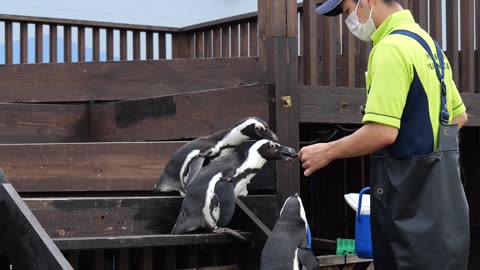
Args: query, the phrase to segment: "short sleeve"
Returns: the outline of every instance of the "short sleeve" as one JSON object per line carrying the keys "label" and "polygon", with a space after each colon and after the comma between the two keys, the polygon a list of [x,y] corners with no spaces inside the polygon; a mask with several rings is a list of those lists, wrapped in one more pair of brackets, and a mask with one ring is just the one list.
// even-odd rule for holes
{"label": "short sleeve", "polygon": [[363,118],[363,123],[374,122],[395,127],[400,129],[402,115],[408,96],[409,86],[411,82],[412,66],[411,61],[407,58],[399,47],[394,44],[386,42],[382,42],[375,47],[371,54],[367,76],[367,101],[365,109],[365,114]]}

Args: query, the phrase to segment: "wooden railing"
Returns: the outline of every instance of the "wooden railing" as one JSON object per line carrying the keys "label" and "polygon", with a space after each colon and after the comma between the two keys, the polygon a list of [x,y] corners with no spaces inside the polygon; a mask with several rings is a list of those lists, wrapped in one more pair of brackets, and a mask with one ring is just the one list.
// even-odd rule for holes
{"label": "wooden railing", "polygon": [[[72,62],[72,29],[78,34],[78,62],[85,62],[85,35],[92,34],[93,61],[100,61],[100,42],[106,39],[106,60],[165,59],[167,47],[172,49],[172,58],[201,58],[262,57],[261,47],[265,38],[259,32],[257,12],[246,14],[181,28],[175,28],[57,19],[0,15],[0,21],[5,23],[5,63],[12,64],[12,28],[17,22],[20,26],[20,63],[28,63],[28,24],[35,24],[35,63],[43,63],[43,35],[48,27],[50,62]],[[316,15],[314,9],[318,0],[304,0],[298,7],[299,29],[298,33],[300,61],[299,72],[300,82],[309,85],[321,85],[333,87],[364,87],[365,83],[364,73],[367,67],[368,55],[372,44],[359,41],[347,30],[342,16],[332,18]],[[400,0],[403,6],[411,10],[417,22],[425,29],[441,44],[445,44],[444,48],[453,68],[454,77],[461,92],[473,93],[480,91],[480,80],[475,80],[480,74],[480,0],[446,0],[445,15],[442,14],[441,1]],[[63,31],[63,59],[58,60],[57,47],[58,31]],[[114,59],[114,44],[119,44],[119,57]],[[167,46],[166,35],[171,35],[172,41]],[[106,38],[100,39],[100,32],[105,32]],[[129,35],[133,35],[131,44],[127,42]]]}
{"label": "wooden railing", "polygon": [[[143,54],[145,59],[166,59],[166,35],[179,30],[175,28],[112,23],[61,19],[6,15],[0,15],[0,22],[4,23],[5,41],[5,64],[12,64],[14,58],[13,45],[14,39],[13,32],[16,25],[20,28],[20,50],[19,63],[28,63],[29,46],[34,46],[34,52],[35,56],[34,63],[40,63],[47,62],[51,63],[62,62],[68,63],[72,61],[72,53],[76,56],[78,62],[86,62],[86,38],[87,34],[92,41],[91,60],[100,61],[100,50],[104,45],[106,49],[106,61],[114,61],[114,53],[117,48],[120,60],[140,60]],[[44,36],[49,39],[48,60],[44,59]],[[35,30],[34,39],[34,44],[29,44],[29,26],[33,26]],[[72,35],[76,31],[77,47],[75,52],[72,40]],[[59,41],[63,43],[63,50],[57,48]],[[101,39],[101,35],[105,34],[107,38]],[[58,56],[63,51],[63,59]],[[59,38],[60,33],[64,38]],[[118,48],[113,44],[119,44]],[[128,57],[130,51],[131,57]]]}

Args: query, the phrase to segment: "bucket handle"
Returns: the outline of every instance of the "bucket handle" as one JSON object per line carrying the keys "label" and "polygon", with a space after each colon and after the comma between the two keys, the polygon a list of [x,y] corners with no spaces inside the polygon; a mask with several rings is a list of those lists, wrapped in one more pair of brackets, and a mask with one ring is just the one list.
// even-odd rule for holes
{"label": "bucket handle", "polygon": [[362,220],[360,220],[361,212],[362,200],[363,194],[370,191],[370,187],[366,187],[362,189],[359,195],[359,200],[358,204],[357,213],[356,215],[359,222]]}

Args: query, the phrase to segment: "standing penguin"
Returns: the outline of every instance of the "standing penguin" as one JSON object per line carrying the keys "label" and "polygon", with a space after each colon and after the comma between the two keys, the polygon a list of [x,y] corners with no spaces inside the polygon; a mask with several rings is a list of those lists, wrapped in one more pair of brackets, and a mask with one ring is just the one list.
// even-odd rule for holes
{"label": "standing penguin", "polygon": [[262,139],[267,139],[277,141],[278,137],[269,129],[267,124],[261,119],[257,117],[250,117],[242,120],[232,127],[232,128],[220,131],[208,136],[198,138],[184,145],[176,151],[164,169],[153,190],[165,192],[177,190],[184,195],[186,185],[185,180],[191,171],[195,174],[204,166],[215,159],[231,153],[236,146],[245,141],[251,139],[255,140]]}
{"label": "standing penguin", "polygon": [[[192,177],[195,179],[187,179],[186,195],[183,201],[180,212],[171,234],[179,234],[203,228],[210,232],[223,233],[229,233],[237,237],[241,238],[236,232],[226,227],[230,222],[235,210],[235,199],[234,184],[238,178],[243,176],[237,172],[240,167],[242,172],[249,171],[248,176],[253,177],[263,166],[269,160],[281,159],[290,160],[297,154],[295,150],[272,141],[263,139],[254,143],[246,142],[239,146],[239,149],[244,149],[243,153],[230,155],[216,159],[206,166],[195,175],[189,175],[188,178]],[[238,149],[235,153],[241,153]]]}
{"label": "standing penguin", "polygon": [[318,262],[316,258],[309,249],[311,240],[309,228],[302,202],[297,193],[287,199],[284,204],[280,213],[280,216],[275,225],[271,235],[267,241],[262,252],[261,259],[261,270],[297,270],[305,268],[308,270],[315,269],[320,269]]}

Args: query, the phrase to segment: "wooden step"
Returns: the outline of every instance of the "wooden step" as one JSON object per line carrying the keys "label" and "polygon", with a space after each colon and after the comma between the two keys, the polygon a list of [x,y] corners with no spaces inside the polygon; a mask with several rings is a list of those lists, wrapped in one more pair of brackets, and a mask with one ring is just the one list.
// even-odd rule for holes
{"label": "wooden step", "polygon": [[[89,143],[45,144],[0,144],[0,167],[6,174],[10,182],[18,192],[73,192],[114,191],[152,191],[155,183],[161,174],[164,167],[178,148],[186,142],[121,142],[117,143]],[[248,186],[249,190],[275,190],[275,171],[273,162],[269,162]]]}
{"label": "wooden step", "polygon": [[252,239],[252,234],[247,232],[241,232],[240,234],[248,240],[244,241],[237,239],[232,236],[224,234],[215,234],[211,233],[199,234],[171,235],[167,234],[153,235],[138,235],[126,236],[104,237],[80,237],[58,238],[51,238],[61,251],[72,250],[103,249],[134,248],[154,247],[171,246],[201,245],[226,244],[242,244],[243,241],[247,247]]}
{"label": "wooden step", "polygon": [[[170,234],[179,212],[183,198],[176,196],[161,197],[157,196],[150,197],[99,197],[31,198],[24,198],[25,202],[48,234],[53,238],[112,237],[144,235]],[[267,225],[271,228],[276,220],[276,195],[255,195],[241,198],[245,205]],[[232,227],[243,231],[247,230],[239,219]]]}

